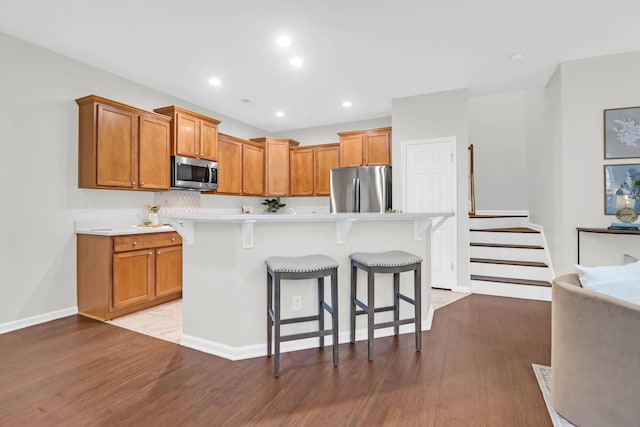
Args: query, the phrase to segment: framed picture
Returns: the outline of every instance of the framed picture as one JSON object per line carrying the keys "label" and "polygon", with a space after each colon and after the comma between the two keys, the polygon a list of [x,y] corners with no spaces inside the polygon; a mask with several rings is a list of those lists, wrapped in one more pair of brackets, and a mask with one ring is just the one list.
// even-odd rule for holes
{"label": "framed picture", "polygon": [[637,211],[640,211],[640,186],[636,186],[635,182],[640,180],[640,164],[624,164],[620,165],[604,165],[604,174],[605,190],[604,194],[605,202],[605,215],[614,215],[617,210],[627,205],[633,208]]}
{"label": "framed picture", "polygon": [[630,107],[604,110],[604,139],[605,159],[614,159],[640,157],[640,107]]}

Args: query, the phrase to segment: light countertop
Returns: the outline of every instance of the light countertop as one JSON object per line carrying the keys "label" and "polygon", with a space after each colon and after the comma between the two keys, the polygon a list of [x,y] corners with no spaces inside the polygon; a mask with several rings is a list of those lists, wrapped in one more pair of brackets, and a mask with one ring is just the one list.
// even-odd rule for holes
{"label": "light countertop", "polygon": [[106,236],[128,235],[135,234],[143,234],[175,231],[175,229],[169,225],[155,226],[137,226],[139,225],[129,226],[123,225],[107,226],[95,225],[76,223],[76,227],[75,230],[76,234],[84,234]]}

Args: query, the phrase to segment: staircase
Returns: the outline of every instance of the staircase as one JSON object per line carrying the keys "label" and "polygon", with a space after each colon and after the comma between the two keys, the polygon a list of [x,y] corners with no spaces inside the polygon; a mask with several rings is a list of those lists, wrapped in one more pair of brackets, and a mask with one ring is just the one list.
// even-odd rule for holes
{"label": "staircase", "polygon": [[470,285],[472,293],[551,301],[551,284],[554,274],[542,227],[529,222],[528,214],[516,213],[518,214],[484,214],[470,215]]}

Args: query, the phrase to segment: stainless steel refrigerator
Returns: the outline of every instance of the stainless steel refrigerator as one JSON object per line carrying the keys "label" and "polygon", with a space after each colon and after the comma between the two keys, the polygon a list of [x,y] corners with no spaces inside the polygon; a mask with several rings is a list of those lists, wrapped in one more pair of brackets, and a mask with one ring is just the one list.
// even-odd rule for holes
{"label": "stainless steel refrigerator", "polygon": [[330,180],[331,191],[330,196],[330,213],[349,212],[371,212],[384,213],[387,209],[391,209],[391,166],[366,166],[364,167],[352,167],[331,169]]}

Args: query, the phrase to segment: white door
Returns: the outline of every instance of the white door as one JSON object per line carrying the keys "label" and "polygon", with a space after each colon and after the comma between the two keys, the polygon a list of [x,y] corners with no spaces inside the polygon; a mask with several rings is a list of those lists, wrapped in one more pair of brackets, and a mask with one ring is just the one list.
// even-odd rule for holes
{"label": "white door", "polygon": [[[402,143],[404,202],[405,212],[455,212],[456,194],[456,188],[455,137],[406,141]],[[456,217],[450,218],[431,235],[431,285],[436,288],[451,289],[455,288],[456,268],[455,264],[456,242]]]}

